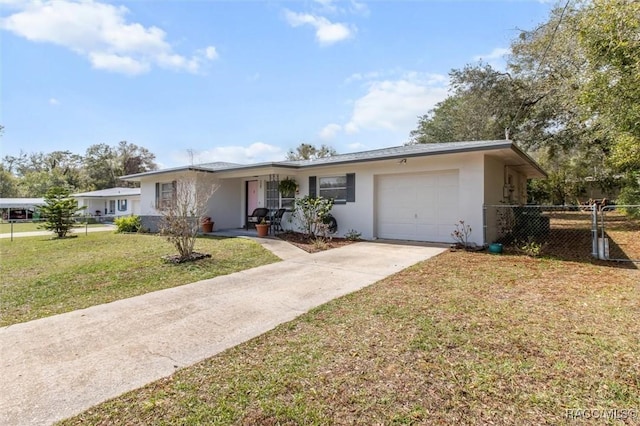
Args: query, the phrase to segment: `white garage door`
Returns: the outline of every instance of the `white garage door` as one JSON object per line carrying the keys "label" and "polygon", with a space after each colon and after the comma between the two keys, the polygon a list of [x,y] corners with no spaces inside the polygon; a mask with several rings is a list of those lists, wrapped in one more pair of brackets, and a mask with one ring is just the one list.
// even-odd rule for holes
{"label": "white garage door", "polygon": [[439,242],[452,242],[451,233],[459,219],[459,197],[458,170],[442,172],[394,175],[379,175],[376,180],[376,200],[377,238]]}

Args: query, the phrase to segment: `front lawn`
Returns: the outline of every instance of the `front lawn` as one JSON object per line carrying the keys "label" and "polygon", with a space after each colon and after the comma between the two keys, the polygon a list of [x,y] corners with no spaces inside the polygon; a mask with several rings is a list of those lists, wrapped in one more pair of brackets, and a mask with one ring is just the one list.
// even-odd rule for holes
{"label": "front lawn", "polygon": [[640,272],[629,265],[596,264],[479,253],[447,252],[358,292],[330,302],[259,337],[152,384],[95,407],[63,424],[292,424],[500,424],[572,424],[579,416],[632,415],[639,417],[626,419],[628,424],[640,423]]}
{"label": "front lawn", "polygon": [[61,240],[39,237],[17,238],[12,242],[7,239],[0,240],[0,327],[134,296],[161,289],[169,288],[274,262],[279,259],[254,242],[239,238],[225,239],[199,238],[195,250],[212,254],[211,258],[179,265],[167,264],[162,261],[161,256],[174,253],[173,247],[163,238],[155,235],[133,234],[116,234],[108,232],[100,232]]}

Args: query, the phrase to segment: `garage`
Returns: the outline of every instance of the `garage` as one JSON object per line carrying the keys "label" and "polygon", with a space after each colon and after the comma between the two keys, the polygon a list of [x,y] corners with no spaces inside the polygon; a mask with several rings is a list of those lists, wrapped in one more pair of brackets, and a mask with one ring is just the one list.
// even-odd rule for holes
{"label": "garage", "polygon": [[377,237],[383,239],[391,239],[438,242],[452,242],[451,233],[459,219],[459,170],[448,170],[436,172],[387,175],[376,175],[376,198],[375,202]]}

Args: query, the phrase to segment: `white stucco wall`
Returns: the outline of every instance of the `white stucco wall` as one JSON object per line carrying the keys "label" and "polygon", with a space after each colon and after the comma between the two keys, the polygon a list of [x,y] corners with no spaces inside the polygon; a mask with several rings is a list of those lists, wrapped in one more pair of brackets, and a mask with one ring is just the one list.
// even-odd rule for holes
{"label": "white stucco wall", "polygon": [[[139,214],[139,196],[121,196],[123,197],[101,198],[78,198],[78,204],[80,207],[84,206],[88,207],[84,210],[84,214],[95,216],[97,211],[100,211],[101,216],[107,215],[110,216],[128,216],[134,214]],[[118,210],[118,200],[127,200],[127,205],[125,210]],[[112,213],[109,210],[110,201],[115,201],[115,207]]]}
{"label": "white stucco wall", "polygon": [[214,229],[222,229],[239,228],[243,225],[242,216],[238,206],[242,205],[244,184],[242,179],[236,178],[231,179],[214,179],[212,183],[220,186],[219,187],[208,202],[208,206],[206,214],[211,217],[214,222]]}
{"label": "white stucco wall", "polygon": [[[217,229],[239,227],[240,220],[238,216],[237,210],[242,194],[241,179],[219,179],[211,174],[200,175],[200,179],[204,179],[208,185],[219,185],[219,187],[209,200],[206,215],[211,217],[214,222]],[[169,183],[175,181],[192,178],[196,173],[169,173],[158,175],[153,175],[143,178],[140,185],[141,191],[139,206],[141,216],[154,217],[159,217],[159,214],[155,207],[156,199],[156,183]]]}
{"label": "white stucco wall", "polygon": [[452,227],[460,218],[473,228],[471,240],[482,245],[482,208],[484,192],[484,159],[482,153],[467,153],[454,155],[445,155],[417,158],[407,158],[406,163],[401,163],[397,160],[390,160],[372,163],[356,163],[343,166],[320,167],[297,174],[301,195],[308,194],[308,176],[331,176],[349,173],[356,173],[356,201],[340,205],[335,205],[332,212],[339,224],[338,234],[342,236],[351,229],[361,232],[363,239],[377,239],[376,230],[375,203],[375,177],[379,175],[405,173],[418,173],[429,171],[459,170],[459,218],[452,218]]}

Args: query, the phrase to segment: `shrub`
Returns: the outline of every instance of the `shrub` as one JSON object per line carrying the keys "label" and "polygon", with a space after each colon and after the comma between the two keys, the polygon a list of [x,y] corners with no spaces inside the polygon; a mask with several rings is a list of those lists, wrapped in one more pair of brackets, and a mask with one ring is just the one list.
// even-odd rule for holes
{"label": "shrub", "polygon": [[305,197],[296,199],[295,201],[293,214],[291,218],[296,218],[299,222],[300,229],[306,237],[317,238],[326,238],[330,230],[330,223],[325,223],[325,219],[328,217],[333,206],[333,200],[320,197],[316,197],[305,196]]}
{"label": "shrub", "polygon": [[123,233],[125,232],[130,233],[134,233],[139,231],[141,227],[141,220],[139,216],[124,216],[115,218],[114,223],[117,228],[117,233]]}
{"label": "shrub", "polygon": [[465,225],[465,220],[460,220],[458,224],[455,225],[456,229],[450,234],[456,242],[466,250],[466,249],[470,248],[471,244],[469,241],[470,236],[472,232],[472,229],[470,225]]}
{"label": "shrub", "polygon": [[356,241],[360,239],[361,235],[361,233],[353,229],[350,229],[345,235],[345,239],[351,241]]}
{"label": "shrub", "polygon": [[531,237],[526,241],[522,241],[517,245],[517,249],[528,256],[533,257],[537,257],[541,256],[544,249],[545,245],[536,241]]}
{"label": "shrub", "polygon": [[[636,184],[627,186],[621,190],[619,195],[616,201],[617,204],[624,205],[640,205],[640,185],[638,185],[636,180]],[[627,215],[633,218],[640,219],[640,208],[628,207],[622,209]]]}

